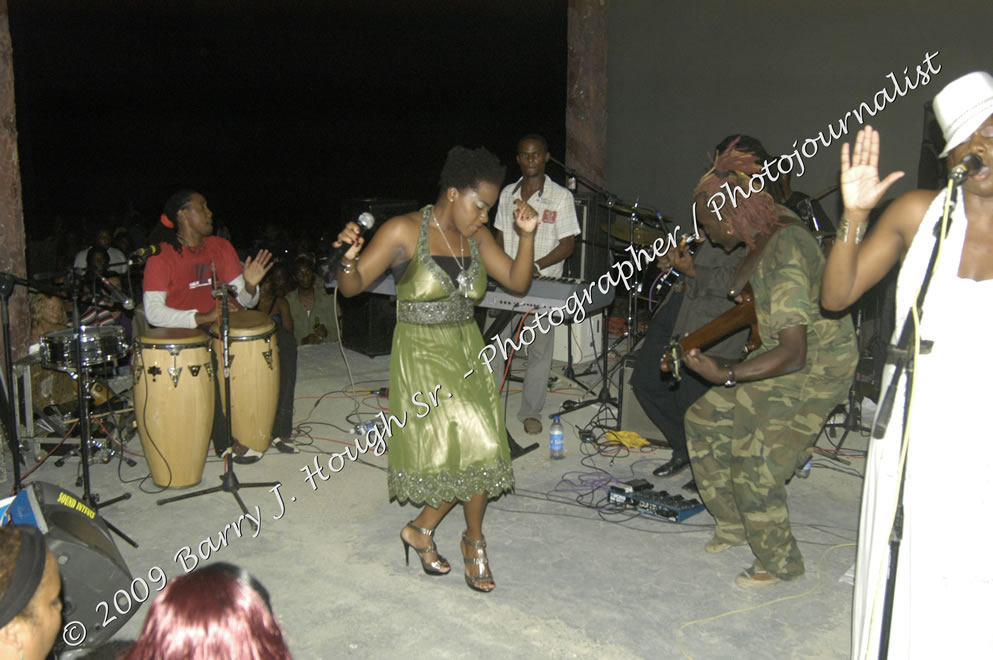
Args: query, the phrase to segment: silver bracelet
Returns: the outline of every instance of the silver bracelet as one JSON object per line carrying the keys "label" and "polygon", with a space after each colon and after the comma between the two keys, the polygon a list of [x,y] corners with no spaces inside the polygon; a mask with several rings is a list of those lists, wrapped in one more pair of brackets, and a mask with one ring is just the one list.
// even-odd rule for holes
{"label": "silver bracelet", "polygon": [[[850,222],[846,215],[842,215],[837,234],[839,241],[847,244],[850,233]],[[856,229],[855,236],[855,245],[859,245],[862,241],[867,223],[859,223]]]}
{"label": "silver bracelet", "polygon": [[343,261],[339,263],[339,269],[342,274],[349,274],[355,271],[356,263],[358,259],[352,261],[347,263]]}

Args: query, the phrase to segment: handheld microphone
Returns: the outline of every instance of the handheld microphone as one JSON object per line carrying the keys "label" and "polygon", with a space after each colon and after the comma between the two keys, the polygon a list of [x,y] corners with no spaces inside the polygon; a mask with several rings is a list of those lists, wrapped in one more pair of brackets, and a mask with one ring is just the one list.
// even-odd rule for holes
{"label": "handheld microphone", "polygon": [[[329,273],[334,273],[339,263],[345,254],[353,245],[344,242],[338,248],[334,248],[329,256],[327,264]],[[359,215],[356,221],[359,226],[359,236],[361,236],[373,226],[375,222],[374,216],[368,212],[364,212]]]}
{"label": "handheld microphone", "polygon": [[96,277],[103,285],[105,289],[113,300],[122,305],[123,308],[127,310],[133,310],[135,306],[134,300],[128,296],[109,281],[105,276],[97,275]]}
{"label": "handheld microphone", "polygon": [[154,244],[134,250],[129,256],[129,259],[138,259],[158,254],[161,252],[161,248],[160,244]]}
{"label": "handheld microphone", "polygon": [[967,176],[977,173],[984,166],[984,162],[979,156],[974,153],[970,153],[963,157],[960,163],[953,168],[949,176],[956,184],[962,183]]}

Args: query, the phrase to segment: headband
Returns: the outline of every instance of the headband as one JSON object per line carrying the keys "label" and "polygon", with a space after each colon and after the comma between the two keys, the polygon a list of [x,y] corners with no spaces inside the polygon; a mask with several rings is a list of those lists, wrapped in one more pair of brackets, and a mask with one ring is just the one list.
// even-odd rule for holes
{"label": "headband", "polygon": [[47,556],[44,539],[40,531],[35,527],[18,525],[13,528],[20,532],[21,543],[10,583],[0,599],[0,628],[4,627],[21,613],[30,602],[42,580]]}
{"label": "headband", "polygon": [[174,223],[164,212],[160,217],[160,221],[162,225],[170,229],[174,229],[175,227]]}

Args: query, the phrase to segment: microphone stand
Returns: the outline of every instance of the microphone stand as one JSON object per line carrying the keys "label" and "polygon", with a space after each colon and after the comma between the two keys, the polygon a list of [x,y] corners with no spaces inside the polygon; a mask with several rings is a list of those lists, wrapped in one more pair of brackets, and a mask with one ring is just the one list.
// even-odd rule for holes
{"label": "microphone stand", "polygon": [[[894,364],[894,372],[880,403],[872,435],[875,440],[884,438],[890,420],[901,375],[906,374],[905,400],[903,415],[903,424],[906,429],[909,412],[909,404],[913,386],[914,358],[913,345],[919,341],[924,352],[930,351],[931,342],[918,339],[912,308],[905,319],[897,344],[888,348],[888,363]],[[900,475],[896,512],[890,534],[890,559],[883,604],[879,648],[879,658],[887,658],[888,646],[896,584],[896,575],[899,550],[902,539],[904,515],[903,501],[906,472],[905,463]],[[945,193],[946,203],[943,216],[936,224],[933,231],[936,238],[915,303],[919,320],[923,315],[923,304],[936,266],[938,253],[951,225],[951,210],[956,206],[956,180],[950,175]],[[905,435],[901,434],[901,455]]]}
{"label": "microphone stand", "polygon": [[[79,289],[86,284],[86,277],[76,278],[74,269],[70,268],[67,280],[67,286],[72,295],[72,324],[76,354],[74,379],[78,379],[77,396],[80,444],[79,454],[81,459],[83,492],[82,499],[96,511],[131,497],[131,493],[126,493],[101,503],[98,496],[91,493],[90,473],[89,469],[91,437],[90,433],[91,417],[89,402],[91,384],[89,367],[82,365],[84,328],[81,322],[79,309],[82,301]],[[129,544],[137,548],[138,544],[120,529],[105,519],[103,519],[108,528]],[[95,291],[97,279],[93,279],[94,285],[91,298],[96,304],[97,298]]]}
{"label": "microphone stand", "polygon": [[223,455],[225,469],[221,477],[221,485],[200,490],[190,493],[157,500],[157,504],[160,505],[210,494],[221,491],[231,493],[234,498],[254,529],[258,529],[257,525],[248,514],[248,510],[239,493],[240,488],[255,488],[266,487],[271,488],[282,484],[279,482],[262,482],[240,483],[235,473],[233,465],[233,443],[231,397],[230,366],[231,362],[229,333],[230,323],[228,300],[229,287],[226,283],[217,284],[216,272],[212,274],[215,285],[211,295],[218,299],[221,307],[220,334],[222,354],[221,365],[225,386],[224,402],[226,411],[224,429],[229,444]]}
{"label": "microphone stand", "polygon": [[6,428],[6,436],[12,460],[14,481],[13,493],[21,491],[21,475],[20,470],[23,458],[20,452],[19,432],[15,422],[14,407],[16,403],[14,394],[12,353],[10,343],[10,324],[8,304],[15,284],[27,286],[27,281],[12,274],[4,272],[0,274],[0,321],[4,346],[5,374],[5,381],[6,387],[3,393],[3,417],[2,422]]}

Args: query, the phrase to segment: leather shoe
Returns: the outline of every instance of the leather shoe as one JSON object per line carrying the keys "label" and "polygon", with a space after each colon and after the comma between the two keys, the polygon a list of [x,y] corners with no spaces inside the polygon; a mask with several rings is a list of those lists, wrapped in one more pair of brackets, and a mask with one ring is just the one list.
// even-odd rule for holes
{"label": "leather shoe", "polygon": [[660,477],[668,477],[677,474],[688,466],[689,466],[690,462],[688,458],[673,458],[671,459],[654,470],[652,475]]}

